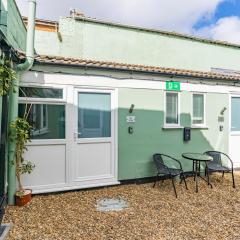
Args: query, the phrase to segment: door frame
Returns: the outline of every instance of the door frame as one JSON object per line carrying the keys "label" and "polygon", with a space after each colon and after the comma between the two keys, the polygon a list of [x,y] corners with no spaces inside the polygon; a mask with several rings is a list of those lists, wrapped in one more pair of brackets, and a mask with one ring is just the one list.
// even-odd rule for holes
{"label": "door frame", "polygon": [[[71,156],[71,160],[69,159],[68,163],[70,164],[69,181],[69,185],[73,187],[81,184],[81,188],[85,188],[97,186],[103,186],[115,184],[118,184],[118,124],[118,90],[116,89],[105,88],[89,87],[77,86],[73,86],[72,99],[73,108],[72,109],[72,116],[74,116],[74,120],[69,118],[68,123],[72,125],[68,131],[72,131],[67,134],[70,137],[68,142],[70,146],[68,151],[72,151]],[[103,141],[104,143],[104,138],[100,139],[96,138],[76,139],[76,134],[78,130],[77,124],[78,118],[77,119],[78,114],[76,105],[78,101],[78,92],[103,93],[110,93],[111,95],[111,141],[111,176],[105,176],[96,177],[96,184],[94,184],[94,180],[90,177],[89,179],[76,179],[75,164],[76,159],[74,161],[76,144],[87,143],[99,142]],[[88,180],[92,183],[82,185],[83,181],[89,182]],[[104,182],[101,185],[100,179]]]}
{"label": "door frame", "polygon": [[232,134],[231,128],[231,124],[232,116],[231,118],[232,114],[232,97],[235,97],[240,98],[240,92],[230,92],[229,97],[229,117],[228,115],[229,119],[229,136],[240,135],[240,131],[239,130],[236,134]]}
{"label": "door frame", "polygon": [[[228,153],[230,157],[233,161],[233,165],[234,163],[234,159],[232,159],[232,155],[231,142],[231,137],[236,136],[240,136],[240,131],[235,132],[237,133],[232,133],[231,129],[232,119],[232,97],[235,97],[240,98],[240,92],[230,92],[229,95],[229,117],[228,115],[229,121],[229,134],[228,145],[229,145],[228,149]],[[234,168],[234,165],[233,166]]]}

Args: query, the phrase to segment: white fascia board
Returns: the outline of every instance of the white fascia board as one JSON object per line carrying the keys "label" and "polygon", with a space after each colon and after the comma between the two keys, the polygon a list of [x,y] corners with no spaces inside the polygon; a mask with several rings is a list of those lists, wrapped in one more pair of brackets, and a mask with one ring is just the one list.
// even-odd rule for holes
{"label": "white fascia board", "polygon": [[[80,87],[93,87],[114,89],[117,88],[126,88],[145,89],[166,90],[166,81],[171,80],[163,77],[162,80],[157,80],[129,79],[119,79],[111,77],[99,76],[93,76],[79,75],[56,73],[46,73],[33,71],[29,71],[22,75],[22,84],[30,86],[36,85],[40,85],[42,86],[50,84],[55,85],[72,85]],[[181,91],[196,92],[201,92],[205,93],[209,92],[214,93],[221,93],[240,92],[240,87],[234,86],[211,84],[203,83],[191,83],[181,82]]]}

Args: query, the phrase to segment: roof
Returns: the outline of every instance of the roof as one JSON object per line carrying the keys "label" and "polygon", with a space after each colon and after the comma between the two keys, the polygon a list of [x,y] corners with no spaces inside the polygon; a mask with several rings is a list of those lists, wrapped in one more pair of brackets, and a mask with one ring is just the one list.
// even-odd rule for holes
{"label": "roof", "polygon": [[[170,75],[174,77],[202,78],[206,79],[219,80],[227,80],[240,81],[240,75],[232,74],[227,74],[215,72],[210,72],[198,71],[183,69],[169,68],[152,66],[133,64],[120,63],[116,62],[101,61],[85,59],[74,58],[55,56],[39,55],[35,55],[35,64],[49,64],[66,66],[73,67],[96,68],[112,70],[127,71],[136,72],[151,73],[163,75]],[[25,57],[23,53],[20,53],[19,58],[24,59]]]}
{"label": "roof", "polygon": [[[240,48],[240,44],[236,44],[225,41],[215,40],[200,37],[192,35],[184,34],[172,31],[159,30],[155,29],[147,28],[136,26],[123,24],[112,22],[97,19],[83,16],[75,16],[73,17],[65,17],[68,18],[72,18],[78,21],[89,22],[101,24],[105,25],[118,27],[131,29],[136,30],[145,31],[154,33],[158,33],[163,35],[182,38],[185,39],[191,40],[208,44],[218,45],[228,47],[236,48]],[[47,26],[51,28],[55,28],[59,25],[58,21],[47,20],[43,19],[36,19],[36,27],[42,25],[43,25]],[[23,17],[24,22],[26,25],[27,21],[27,17]],[[41,28],[38,29],[41,30]]]}

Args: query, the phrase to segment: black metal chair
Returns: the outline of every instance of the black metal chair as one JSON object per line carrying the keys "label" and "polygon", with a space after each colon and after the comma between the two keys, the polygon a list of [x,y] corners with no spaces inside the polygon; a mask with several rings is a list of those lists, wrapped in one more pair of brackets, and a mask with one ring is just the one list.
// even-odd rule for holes
{"label": "black metal chair", "polygon": [[[224,177],[224,173],[230,173],[232,174],[232,178],[233,188],[235,188],[235,183],[233,169],[233,163],[229,156],[227,154],[217,151],[208,151],[203,154],[206,154],[212,157],[213,159],[213,161],[211,161],[207,162],[205,172],[205,176],[207,173],[209,178],[209,173],[214,172],[222,172],[222,177]],[[223,157],[224,156],[226,160],[227,160],[231,163],[231,167],[224,166]]]}
{"label": "black metal chair", "polygon": [[[153,155],[153,160],[157,169],[157,173],[153,187],[155,187],[157,181],[160,179],[164,181],[164,179],[171,179],[175,194],[175,195],[177,199],[177,195],[176,188],[174,183],[174,179],[176,176],[180,176],[181,182],[184,181],[186,189],[188,190],[187,185],[182,167],[181,163],[176,159],[168,155],[158,153]],[[170,163],[170,162],[175,163],[176,163],[180,166],[178,167],[169,167]],[[168,162],[168,167],[164,162],[165,158]]]}

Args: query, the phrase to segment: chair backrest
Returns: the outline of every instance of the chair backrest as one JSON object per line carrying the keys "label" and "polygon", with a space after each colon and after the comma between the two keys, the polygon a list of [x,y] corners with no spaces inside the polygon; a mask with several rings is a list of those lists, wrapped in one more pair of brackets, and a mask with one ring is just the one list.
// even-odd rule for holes
{"label": "chair backrest", "polygon": [[212,163],[218,164],[222,165],[221,152],[215,151],[208,151],[204,153],[212,157],[213,159]]}
{"label": "chair backrest", "polygon": [[167,166],[165,166],[162,156],[163,155],[156,153],[158,154],[154,154],[153,156],[153,160],[157,169],[159,173],[163,174],[167,173]]}

